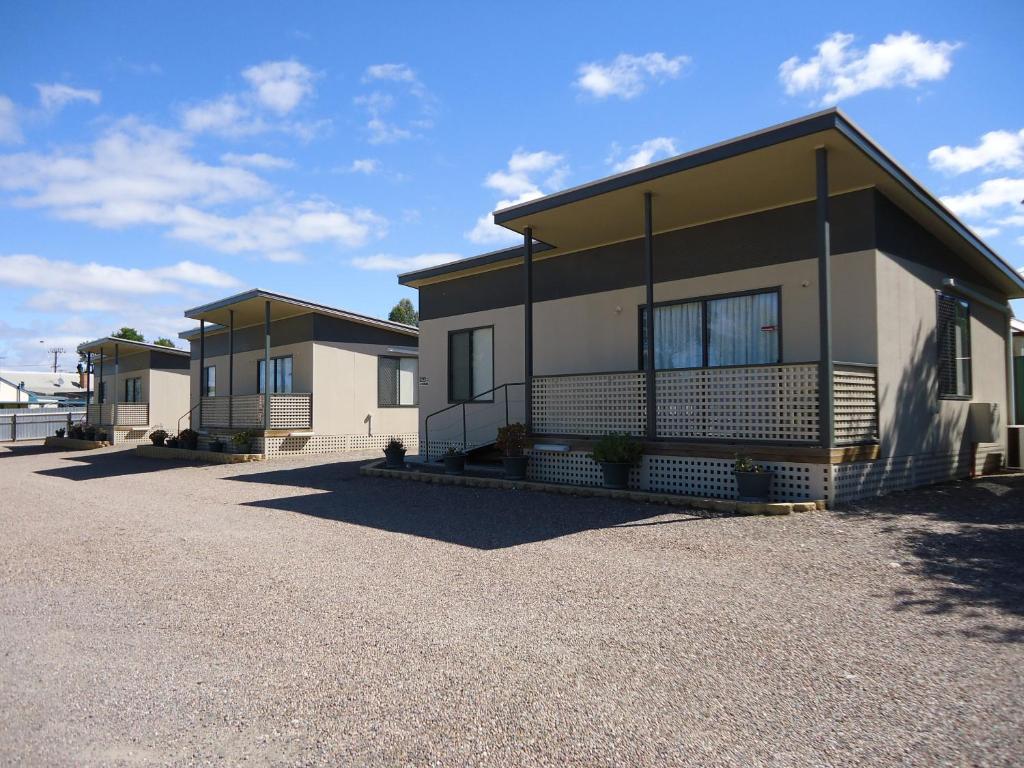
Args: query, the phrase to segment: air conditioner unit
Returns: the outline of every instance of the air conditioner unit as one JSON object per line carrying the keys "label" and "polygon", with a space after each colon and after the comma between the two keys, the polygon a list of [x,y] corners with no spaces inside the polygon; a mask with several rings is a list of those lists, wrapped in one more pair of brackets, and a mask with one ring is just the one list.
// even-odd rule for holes
{"label": "air conditioner unit", "polygon": [[1008,449],[1007,466],[1011,468],[1024,469],[1024,425],[1008,426]]}

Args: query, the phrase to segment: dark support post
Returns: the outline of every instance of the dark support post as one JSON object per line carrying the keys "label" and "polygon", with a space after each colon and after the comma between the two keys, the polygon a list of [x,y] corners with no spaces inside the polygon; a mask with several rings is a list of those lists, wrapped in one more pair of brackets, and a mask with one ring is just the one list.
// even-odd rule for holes
{"label": "dark support post", "polygon": [[834,410],[831,301],[829,189],[827,148],[819,146],[816,150],[816,239],[818,261],[820,354],[819,359],[819,420],[821,445],[826,448],[834,448]]}
{"label": "dark support post", "polygon": [[647,353],[645,358],[646,408],[646,439],[651,440],[656,439],[657,433],[656,404],[655,345],[654,288],[652,193],[644,192],[644,256],[646,299],[646,314],[645,319],[647,343]]}
{"label": "dark support post", "polygon": [[114,364],[114,397],[111,414],[111,426],[117,425],[117,412],[119,401],[119,344],[115,343]]}
{"label": "dark support post", "polygon": [[228,387],[229,428],[233,427],[233,364],[234,342],[234,309],[229,310],[229,336]]}
{"label": "dark support post", "polygon": [[524,352],[524,373],[525,391],[524,396],[525,418],[525,425],[527,434],[532,433],[532,389],[533,367],[533,296],[532,289],[533,243],[532,227],[527,226],[524,231]]}
{"label": "dark support post", "polygon": [[87,391],[87,411],[88,413],[88,408],[92,403],[92,395],[94,383],[93,380],[93,374],[91,360],[91,352],[88,352],[86,357]]}
{"label": "dark support post", "polygon": [[207,386],[205,370],[205,320],[200,319],[200,332],[199,385],[199,402],[197,426],[201,429],[202,427],[203,408],[202,405],[203,399],[207,394]]}
{"label": "dark support post", "polygon": [[271,305],[270,301],[265,301],[264,324],[265,341],[264,348],[264,379],[263,383],[264,395],[264,430],[269,430],[270,421],[271,383],[270,353],[271,347]]}
{"label": "dark support post", "polygon": [[[105,394],[105,387],[103,382],[105,354],[105,348],[101,346],[100,351],[100,358],[98,382],[96,389],[97,391],[98,419],[102,420],[102,407],[104,399],[102,395]],[[90,425],[92,423],[87,412],[87,420]]]}

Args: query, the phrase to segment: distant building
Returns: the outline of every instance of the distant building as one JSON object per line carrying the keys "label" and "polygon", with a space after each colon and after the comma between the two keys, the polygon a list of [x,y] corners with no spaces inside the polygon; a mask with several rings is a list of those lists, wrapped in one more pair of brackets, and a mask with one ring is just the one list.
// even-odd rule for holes
{"label": "distant building", "polygon": [[84,401],[86,391],[80,384],[80,375],[76,372],[4,371],[0,377],[0,408],[55,406],[68,401]]}

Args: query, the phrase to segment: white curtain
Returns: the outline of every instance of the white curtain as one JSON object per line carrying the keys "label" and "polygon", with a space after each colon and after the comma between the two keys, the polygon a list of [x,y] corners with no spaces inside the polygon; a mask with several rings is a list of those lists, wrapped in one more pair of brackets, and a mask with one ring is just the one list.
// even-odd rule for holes
{"label": "white curtain", "polygon": [[473,331],[472,344],[472,397],[481,395],[494,387],[493,378],[493,328],[483,328]]}
{"label": "white curtain", "polygon": [[655,369],[699,367],[703,365],[702,306],[698,301],[689,303],[668,305],[655,308]]}
{"label": "white curtain", "polygon": [[716,366],[773,363],[778,361],[778,293],[770,292],[712,300],[708,301],[708,366]]}
{"label": "white curtain", "polygon": [[400,358],[399,362],[398,379],[398,405],[415,405],[415,392],[417,372],[417,358]]}

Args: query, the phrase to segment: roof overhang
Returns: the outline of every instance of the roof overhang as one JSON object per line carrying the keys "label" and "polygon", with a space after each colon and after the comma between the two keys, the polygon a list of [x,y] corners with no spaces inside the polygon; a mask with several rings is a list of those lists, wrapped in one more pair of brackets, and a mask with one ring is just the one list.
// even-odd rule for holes
{"label": "roof overhang", "polygon": [[113,356],[115,344],[119,357],[152,352],[153,351],[188,357],[190,353],[186,350],[149,343],[129,340],[109,336],[80,344],[77,348],[78,354],[102,354],[108,357]]}
{"label": "roof overhang", "polygon": [[[185,311],[184,317],[214,324],[214,328],[207,330],[214,332],[227,328],[231,321],[231,313],[234,312],[234,326],[238,328],[262,324],[265,318],[265,307],[269,302],[271,322],[312,313],[324,314],[357,323],[405,334],[411,337],[418,337],[418,328],[404,324],[371,317],[259,289],[254,289]],[[199,332],[194,329],[178,335],[182,338],[190,338]]]}
{"label": "roof overhang", "polygon": [[[837,109],[830,109],[633,170],[500,210],[493,214],[495,223],[523,236],[529,226],[534,238],[549,246],[536,255],[537,260],[644,237],[644,193],[652,193],[653,229],[656,234],[816,199],[815,150],[821,146],[828,150],[829,194],[834,195],[875,187],[1011,297],[1024,296],[1024,278],[990,248]],[[504,259],[490,258],[486,264],[475,264],[479,257],[436,268],[432,275],[426,270],[401,276],[399,282],[416,287],[478,271],[511,265],[522,259],[522,247],[508,250]]]}

